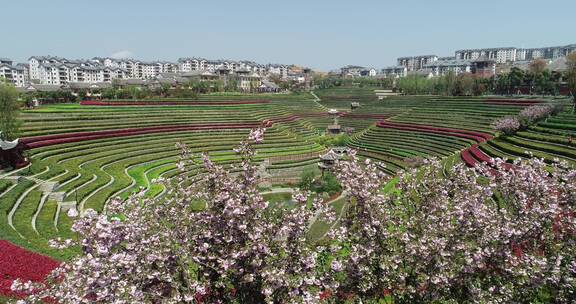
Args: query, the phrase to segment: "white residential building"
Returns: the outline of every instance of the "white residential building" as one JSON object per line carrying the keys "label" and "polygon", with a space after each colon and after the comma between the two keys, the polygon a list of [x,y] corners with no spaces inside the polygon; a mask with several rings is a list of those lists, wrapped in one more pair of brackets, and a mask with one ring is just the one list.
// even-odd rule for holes
{"label": "white residential building", "polygon": [[484,56],[489,59],[494,60],[498,63],[503,63],[516,61],[517,55],[517,48],[511,47],[506,47],[502,48],[495,48],[475,49],[459,50],[455,52],[455,60],[475,60],[479,58]]}
{"label": "white residential building", "polygon": [[340,69],[340,75],[343,77],[358,77],[362,76],[361,73],[362,71],[366,69],[366,68],[362,66],[352,65],[348,65],[341,68]]}
{"label": "white residential building", "polygon": [[71,60],[63,58],[50,56],[34,56],[29,59],[30,78],[37,80],[40,84],[53,85],[62,85],[74,82],[87,83],[110,82],[115,79],[120,79],[127,78],[129,74],[128,70],[122,68],[120,64],[105,60],[101,61],[96,59],[88,60]]}
{"label": "white residential building", "polygon": [[473,66],[473,62],[470,60],[450,59],[452,60],[438,60],[429,64],[425,65],[422,70],[430,70],[433,76],[441,76],[445,75],[449,72],[453,72],[457,75],[463,73],[471,73]]}
{"label": "white residential building", "polygon": [[100,58],[96,57],[92,59],[105,67],[118,68],[128,71],[128,77],[138,79],[150,79],[156,77],[162,73],[173,73],[178,71],[180,65],[166,61],[156,61],[148,62],[131,59]]}
{"label": "white residential building", "polygon": [[0,58],[0,77],[5,79],[13,84],[17,87],[24,87],[28,81],[28,72],[26,66],[19,64],[14,66],[12,60],[5,58]]}
{"label": "white residential building", "polygon": [[550,47],[534,48],[517,48],[513,47],[495,48],[472,49],[464,50],[459,50],[455,52],[456,59],[467,60],[474,60],[482,56],[485,56],[489,59],[494,60],[498,63],[503,63],[539,59],[555,59],[563,57],[576,50],[576,44],[570,44],[572,45]]}
{"label": "white residential building", "polygon": [[289,69],[287,65],[277,64],[271,64],[267,65],[267,73],[271,75],[279,75],[282,79],[286,79],[288,76],[288,71]]}
{"label": "white residential building", "polygon": [[367,68],[360,71],[360,75],[362,76],[373,77],[377,75],[377,70],[373,68]]}
{"label": "white residential building", "polygon": [[392,67],[387,67],[382,69],[381,71],[381,75],[385,78],[400,78],[405,77],[408,75],[408,71],[407,67],[403,66],[390,66]]}
{"label": "white residential building", "polygon": [[235,76],[237,83],[238,89],[248,92],[248,91],[252,91],[260,87],[262,83],[260,75],[256,72],[252,72],[246,69],[241,69],[236,72]]}
{"label": "white residential building", "polygon": [[517,50],[524,56],[519,56],[518,61],[525,60],[543,59],[547,59],[554,60],[559,58],[564,57],[571,53],[576,51],[576,44],[570,44],[572,45],[550,47],[521,49]]}
{"label": "white residential building", "polygon": [[397,61],[397,66],[402,66],[406,67],[409,71],[414,71],[422,69],[425,65],[432,63],[438,60],[438,56],[434,55],[419,55],[421,56],[402,57],[398,58]]}
{"label": "white residential building", "polygon": [[202,58],[192,57],[190,58],[182,58],[178,59],[177,68],[179,72],[185,73],[193,71],[206,71],[215,72],[219,70],[227,70],[229,74],[235,73],[237,71],[241,71],[245,70],[259,74],[261,76],[272,74],[279,75],[283,78],[288,78],[288,65],[272,64],[265,65],[250,61],[245,61],[223,60],[224,59],[217,60],[213,60]]}

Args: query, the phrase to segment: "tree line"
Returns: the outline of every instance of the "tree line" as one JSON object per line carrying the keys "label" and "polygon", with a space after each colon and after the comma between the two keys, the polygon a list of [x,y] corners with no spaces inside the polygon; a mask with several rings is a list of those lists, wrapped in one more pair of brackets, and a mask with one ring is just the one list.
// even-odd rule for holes
{"label": "tree line", "polygon": [[457,75],[451,71],[442,76],[429,78],[418,75],[411,75],[397,80],[395,86],[398,91],[407,94],[461,96],[478,96],[486,94],[511,95],[517,94],[530,95],[559,95],[564,88],[571,92],[576,92],[576,79],[576,52],[567,57],[567,71],[551,71],[546,68],[546,63],[542,60],[536,60],[530,63],[527,70],[523,70],[517,67],[512,67],[509,72],[502,73],[491,77],[480,77],[470,73],[464,73]]}

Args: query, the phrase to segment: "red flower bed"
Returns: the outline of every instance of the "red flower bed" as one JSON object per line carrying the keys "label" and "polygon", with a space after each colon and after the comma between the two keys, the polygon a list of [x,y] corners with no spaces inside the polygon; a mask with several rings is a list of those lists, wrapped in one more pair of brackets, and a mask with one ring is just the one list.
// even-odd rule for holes
{"label": "red flower bed", "polygon": [[473,156],[478,160],[485,163],[492,164],[493,162],[491,158],[478,148],[478,145],[473,145],[468,149],[472,155]]}
{"label": "red flower bed", "polygon": [[260,123],[244,123],[242,124],[209,124],[187,125],[161,126],[155,127],[133,128],[113,130],[86,132],[69,133],[31,137],[21,139],[21,142],[29,149],[59,144],[106,138],[110,138],[145,134],[182,131],[197,130],[230,129],[249,129],[258,127]]}
{"label": "red flower bed", "polygon": [[48,257],[28,251],[14,245],[8,241],[0,240],[0,294],[6,296],[19,296],[12,292],[10,288],[13,281],[19,278],[24,281],[43,281],[50,272],[59,266],[59,262]]}
{"label": "red flower bed", "polygon": [[391,116],[387,114],[359,114],[349,113],[345,113],[345,114],[341,116],[347,118],[352,118],[357,119],[355,118],[362,119],[385,119]]}
{"label": "red flower bed", "polygon": [[[275,123],[293,121],[299,119],[303,117],[325,117],[331,115],[328,113],[302,113],[298,114],[281,117],[278,117],[267,119],[263,121],[262,125],[266,127],[271,127]],[[346,112],[342,112],[337,115],[341,117],[356,119],[365,119],[369,118],[376,119],[384,119],[390,116],[386,114],[353,114]]]}
{"label": "red flower bed", "polygon": [[472,155],[469,149],[466,149],[461,152],[461,158],[468,167],[475,167],[478,163],[478,162]]}
{"label": "red flower bed", "polygon": [[408,131],[413,131],[430,133],[444,135],[469,139],[473,140],[477,142],[483,142],[488,140],[492,138],[491,135],[479,132],[457,129],[439,127],[417,124],[398,123],[385,121],[381,121],[377,123],[377,127],[385,128],[389,128]]}
{"label": "red flower bed", "polygon": [[529,106],[540,103],[545,102],[541,100],[536,100],[516,99],[485,99],[484,103],[496,105],[506,105],[525,106]]}
{"label": "red flower bed", "polygon": [[[471,139],[479,143],[484,142],[493,138],[491,135],[479,132],[464,130],[431,126],[416,124],[407,124],[384,121],[377,122],[378,127],[395,129],[409,131],[413,131],[431,133],[463,138]],[[494,163],[491,158],[479,149],[477,143],[461,152],[461,158],[468,167],[474,167],[478,164],[483,162],[493,166]],[[504,168],[508,169],[512,167],[512,165],[504,164]]]}
{"label": "red flower bed", "polygon": [[[97,131],[68,133],[22,138],[21,141],[27,149],[31,149],[36,148],[60,144],[107,138],[130,136],[155,133],[201,130],[224,129],[247,129],[256,128],[260,126],[270,127],[275,123],[294,121],[302,117],[301,115],[290,115],[267,119],[261,122],[228,124],[227,123],[184,125],[160,126],[121,129]],[[380,114],[343,114],[347,117],[356,118],[381,118],[385,116]],[[329,113],[309,113],[302,116],[318,117],[327,116]]]}
{"label": "red flower bed", "polygon": [[89,106],[156,106],[163,106],[186,105],[232,105],[255,104],[266,104],[272,102],[269,100],[233,100],[211,101],[140,101],[136,100],[134,101],[117,101],[119,102],[111,101],[84,101],[80,102],[80,105]]}

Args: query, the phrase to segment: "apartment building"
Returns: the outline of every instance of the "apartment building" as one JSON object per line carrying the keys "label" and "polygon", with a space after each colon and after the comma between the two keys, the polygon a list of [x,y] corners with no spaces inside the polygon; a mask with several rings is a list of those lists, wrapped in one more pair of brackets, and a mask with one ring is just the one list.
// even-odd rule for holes
{"label": "apartment building", "polygon": [[194,71],[208,71],[212,72],[221,71],[226,71],[231,74],[241,70],[246,70],[250,72],[258,73],[260,76],[267,75],[278,75],[283,78],[288,78],[289,65],[273,64],[266,64],[268,65],[261,64],[251,61],[244,60],[244,61],[225,60],[223,59],[215,60],[193,57],[187,58],[178,58],[178,70],[184,73]]}
{"label": "apartment building", "polygon": [[445,75],[450,72],[457,74],[466,73],[471,73],[473,64],[472,60],[452,59],[447,60],[438,60],[428,64],[424,65],[422,70],[429,70],[433,76],[441,76]]}
{"label": "apartment building", "polygon": [[476,60],[482,56],[486,56],[489,59],[495,60],[498,64],[520,61],[530,61],[536,59],[557,59],[565,56],[572,52],[576,51],[576,44],[570,44],[572,45],[535,48],[518,48],[514,47],[494,48],[471,49],[465,50],[459,50],[455,52],[456,59],[467,60]]}
{"label": "apartment building", "polygon": [[237,82],[238,89],[247,92],[252,91],[259,88],[262,84],[261,80],[261,76],[256,72],[252,72],[246,69],[238,69],[235,74],[235,78]]}
{"label": "apartment building", "polygon": [[517,55],[517,48],[511,47],[506,47],[502,48],[493,48],[477,49],[473,49],[457,50],[455,53],[455,60],[475,60],[481,57],[485,57],[489,59],[494,60],[498,63],[503,63],[516,61]]}
{"label": "apartment building", "polygon": [[384,68],[381,71],[381,76],[385,78],[397,78],[406,77],[408,74],[408,70],[406,66],[392,66]]}
{"label": "apartment building", "polygon": [[519,49],[518,52],[519,52],[517,60],[526,60],[543,59],[547,59],[554,60],[559,58],[564,57],[571,53],[576,51],[576,44],[570,44],[572,45],[560,46],[549,47],[537,48],[533,48]]}
{"label": "apartment building", "polygon": [[398,58],[397,61],[397,66],[402,66],[406,67],[408,71],[416,71],[422,69],[425,65],[430,64],[438,60],[438,56],[434,55],[419,55],[421,56],[402,57]]}
{"label": "apartment building", "polygon": [[21,64],[14,65],[12,60],[5,58],[0,58],[0,78],[5,79],[12,84],[17,87],[24,87],[28,81],[28,71],[26,66]]}
{"label": "apartment building", "polygon": [[115,79],[120,79],[127,78],[129,74],[128,70],[123,68],[118,65],[111,65],[107,66],[96,60],[71,60],[64,58],[52,56],[34,56],[29,58],[29,67],[30,79],[37,80],[40,84],[53,85],[62,85],[74,82],[92,83],[103,82],[110,82]]}
{"label": "apartment building", "polygon": [[288,76],[288,72],[289,68],[287,65],[277,64],[268,64],[266,68],[269,75],[277,75],[281,77],[282,79],[286,79]]}
{"label": "apartment building", "polygon": [[178,71],[178,65],[174,63],[166,61],[152,61],[150,62],[131,59],[122,59],[108,58],[94,57],[92,61],[104,66],[112,68],[118,68],[126,70],[129,78],[142,79],[151,79],[163,73],[173,73]]}

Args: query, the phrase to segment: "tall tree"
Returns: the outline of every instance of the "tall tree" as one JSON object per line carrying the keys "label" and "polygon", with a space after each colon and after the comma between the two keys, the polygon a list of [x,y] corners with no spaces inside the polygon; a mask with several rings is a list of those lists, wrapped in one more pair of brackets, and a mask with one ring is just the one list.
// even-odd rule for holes
{"label": "tall tree", "polygon": [[573,103],[573,113],[576,113],[576,52],[572,52],[572,53],[568,55],[566,59],[567,71],[567,80],[571,95],[572,95]]}
{"label": "tall tree", "polygon": [[535,59],[530,63],[529,68],[530,72],[531,72],[536,75],[536,74],[540,74],[543,73],[546,68],[547,65],[545,61],[541,59]]}
{"label": "tall tree", "polygon": [[542,93],[543,94],[546,89],[547,83],[549,77],[549,73],[546,74],[547,70],[546,68],[547,64],[544,60],[540,59],[535,59],[530,63],[529,68],[529,73],[526,73],[527,78],[529,78],[531,93],[533,93],[532,90],[534,90],[538,93]]}
{"label": "tall tree", "polygon": [[523,83],[524,77],[524,72],[520,69],[516,67],[513,67],[510,72],[508,76],[510,84],[510,85],[514,91],[513,92],[513,93],[517,93],[519,88]]}
{"label": "tall tree", "polygon": [[18,119],[20,109],[20,105],[18,99],[18,93],[15,87],[8,83],[0,81],[0,128],[2,139],[6,140],[10,140],[14,139],[18,136],[19,130],[19,126],[20,122]]}

